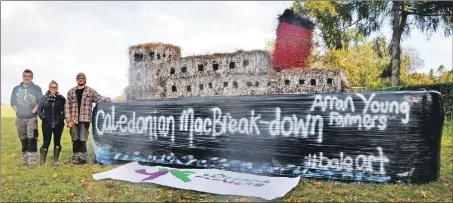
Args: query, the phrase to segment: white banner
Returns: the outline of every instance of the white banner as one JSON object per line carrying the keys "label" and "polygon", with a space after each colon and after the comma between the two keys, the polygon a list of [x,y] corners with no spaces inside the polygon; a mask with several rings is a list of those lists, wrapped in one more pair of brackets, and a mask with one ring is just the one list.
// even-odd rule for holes
{"label": "white banner", "polygon": [[113,179],[127,181],[137,183],[153,183],[165,186],[177,188],[224,195],[236,195],[257,197],[269,200],[282,197],[299,183],[300,177],[295,178],[259,176],[250,174],[239,173],[213,169],[180,169],[158,166],[143,166],[138,164],[138,162],[133,162],[105,172],[93,174],[94,180],[109,179]]}

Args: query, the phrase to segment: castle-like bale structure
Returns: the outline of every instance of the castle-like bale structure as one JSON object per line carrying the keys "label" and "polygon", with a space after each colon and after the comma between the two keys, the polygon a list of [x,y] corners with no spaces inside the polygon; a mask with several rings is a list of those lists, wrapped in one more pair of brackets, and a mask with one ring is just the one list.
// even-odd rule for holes
{"label": "castle-like bale structure", "polygon": [[306,93],[343,92],[348,90],[349,83],[346,77],[341,71],[328,69],[313,69],[309,67],[308,60],[312,45],[312,34],[315,24],[306,16],[294,13],[291,9],[287,9],[278,19],[277,37],[275,50],[273,54],[261,50],[247,51],[239,51],[232,53],[218,53],[210,55],[205,55],[181,57],[181,48],[172,44],[156,43],[150,43],[131,46],[129,50],[130,65],[129,70],[129,84],[125,90],[126,100],[190,97],[260,95],[288,93]]}
{"label": "castle-like bale structure", "polygon": [[278,72],[273,69],[271,56],[268,52],[260,50],[248,51],[239,51],[232,53],[220,53],[208,55],[181,57],[179,47],[170,44],[156,43],[149,43],[130,47],[129,85],[125,89],[126,99],[131,100],[137,100],[166,98],[224,96],[259,95],[289,93],[313,93],[346,91],[348,87],[347,80],[341,72],[328,69],[289,69]]}

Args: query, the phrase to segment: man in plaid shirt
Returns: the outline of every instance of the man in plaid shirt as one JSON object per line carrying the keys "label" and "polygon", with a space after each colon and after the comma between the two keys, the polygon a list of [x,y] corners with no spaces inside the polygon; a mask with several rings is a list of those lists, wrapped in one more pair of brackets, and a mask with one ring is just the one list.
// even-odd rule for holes
{"label": "man in plaid shirt", "polygon": [[77,164],[86,164],[88,161],[88,155],[86,146],[86,142],[88,138],[89,134],[89,129],[91,121],[92,115],[92,104],[100,102],[111,102],[111,99],[107,97],[104,97],[99,94],[92,88],[86,86],[86,78],[84,73],[79,73],[76,78],[78,85],[68,91],[67,97],[67,101],[65,105],[65,116],[67,123],[68,128],[69,126],[73,145],[72,163]]}

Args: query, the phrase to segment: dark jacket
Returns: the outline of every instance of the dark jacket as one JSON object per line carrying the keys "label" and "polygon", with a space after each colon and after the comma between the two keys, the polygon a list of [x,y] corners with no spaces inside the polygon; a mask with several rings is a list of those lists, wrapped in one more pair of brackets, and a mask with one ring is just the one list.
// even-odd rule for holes
{"label": "dark jacket", "polygon": [[64,126],[64,108],[66,100],[64,97],[57,92],[56,95],[52,95],[48,92],[46,92],[46,94],[40,98],[40,100],[38,106],[38,115],[42,121],[42,126],[51,127],[59,127]]}
{"label": "dark jacket", "polygon": [[10,100],[10,102],[11,106],[15,106],[17,107],[16,116],[18,118],[27,119],[36,117],[36,114],[33,114],[32,111],[33,109],[38,103],[39,98],[42,96],[42,91],[40,87],[32,82],[30,82],[30,85],[26,88],[23,87],[23,82],[20,83],[20,84],[14,87]]}

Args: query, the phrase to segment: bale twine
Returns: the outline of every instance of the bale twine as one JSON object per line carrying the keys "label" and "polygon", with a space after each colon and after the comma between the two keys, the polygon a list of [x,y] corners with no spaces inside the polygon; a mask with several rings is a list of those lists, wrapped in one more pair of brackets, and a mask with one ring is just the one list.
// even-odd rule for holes
{"label": "bale twine", "polygon": [[307,60],[311,53],[312,43],[312,36],[313,32],[314,24],[310,19],[302,14],[298,15],[295,14],[292,9],[286,9],[282,15],[278,17],[279,22],[277,30],[277,37],[274,51],[272,56],[274,67],[278,69],[304,68],[308,67],[308,60]]}

